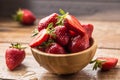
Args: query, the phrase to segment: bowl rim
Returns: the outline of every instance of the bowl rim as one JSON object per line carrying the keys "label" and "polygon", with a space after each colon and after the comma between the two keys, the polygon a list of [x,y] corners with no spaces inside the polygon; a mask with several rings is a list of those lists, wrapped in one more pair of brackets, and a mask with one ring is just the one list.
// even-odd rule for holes
{"label": "bowl rim", "polygon": [[94,46],[98,47],[97,46],[96,42],[94,38],[91,38],[92,42],[92,45],[88,48],[82,51],[68,54],[49,54],[41,51],[36,48],[32,48],[30,49],[38,54],[46,56],[57,57],[64,57],[73,56],[85,53],[86,52],[93,48]]}

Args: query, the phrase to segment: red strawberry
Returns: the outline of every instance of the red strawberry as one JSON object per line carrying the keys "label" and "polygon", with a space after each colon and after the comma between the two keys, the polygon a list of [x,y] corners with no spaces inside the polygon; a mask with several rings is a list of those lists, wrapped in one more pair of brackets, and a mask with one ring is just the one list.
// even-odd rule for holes
{"label": "red strawberry", "polygon": [[49,34],[47,33],[47,29],[42,29],[35,37],[30,43],[29,46],[32,47],[36,47],[40,45],[44,42],[47,41],[48,37],[49,39]]}
{"label": "red strawberry", "polygon": [[55,29],[55,33],[56,37],[55,35],[55,41],[61,45],[64,46],[68,44],[70,36],[69,37],[68,29],[64,26],[56,26]]}
{"label": "red strawberry", "polygon": [[87,24],[89,25],[82,25],[83,28],[86,29],[89,39],[92,35],[93,29],[93,25],[91,24]]}
{"label": "red strawberry", "polygon": [[26,25],[30,25],[34,23],[36,19],[35,15],[29,10],[27,9],[20,9],[16,12],[18,13],[14,16],[16,21],[22,22],[21,23]]}
{"label": "red strawberry", "polygon": [[[87,31],[82,26],[79,21],[77,20],[78,19],[71,15],[68,15],[66,16],[64,24],[67,28],[77,33],[77,34],[79,34],[81,38],[78,39],[77,40],[76,39],[71,42],[71,46],[70,47],[72,49],[76,48],[75,50],[71,50],[71,52],[77,52],[85,49],[89,47],[89,37],[88,38]],[[79,44],[77,44],[78,42]],[[75,44],[74,43],[75,42]],[[79,48],[77,49],[77,48]],[[81,49],[80,48],[81,48]],[[80,49],[80,50],[79,50]]]}
{"label": "red strawberry", "polygon": [[74,37],[70,42],[68,46],[70,52],[75,53],[73,52],[78,52],[86,49],[87,48],[89,47],[85,45],[89,45],[90,44],[85,42],[85,37],[81,37],[79,34],[78,36]]}
{"label": "red strawberry", "polygon": [[55,26],[57,21],[58,14],[56,13],[54,13],[40,20],[38,27],[38,31],[43,30],[41,29],[47,28],[47,26],[51,23],[53,23],[53,26]]}
{"label": "red strawberry", "polygon": [[93,70],[96,70],[98,67],[102,69],[101,70],[105,71],[108,70],[109,70],[115,67],[118,61],[118,59],[117,58],[107,57],[99,57],[95,60],[90,62],[93,63],[95,62],[95,64],[93,68]]}
{"label": "red strawberry", "polygon": [[75,19],[75,17],[71,15],[67,15],[65,19],[64,24],[69,30],[72,30],[77,33],[81,35],[81,36],[85,35],[86,31],[85,30],[77,19],[76,17]]}
{"label": "red strawberry", "polygon": [[56,43],[51,43],[46,49],[45,51],[48,53],[58,54],[62,54],[66,53],[63,47]]}
{"label": "red strawberry", "polygon": [[75,36],[79,35],[79,34],[71,30],[69,30],[69,33],[71,37],[75,37]]}
{"label": "red strawberry", "polygon": [[25,58],[25,54],[24,47],[23,49],[19,43],[16,44],[12,44],[12,46],[6,50],[5,58],[6,60],[6,64],[9,69],[9,70],[13,70],[18,66],[19,66],[24,59]]}

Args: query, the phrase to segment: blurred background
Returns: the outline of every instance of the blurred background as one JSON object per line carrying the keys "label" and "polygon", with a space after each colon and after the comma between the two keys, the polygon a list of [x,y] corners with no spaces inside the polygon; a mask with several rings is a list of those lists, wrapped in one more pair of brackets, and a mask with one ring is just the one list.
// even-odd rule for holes
{"label": "blurred background", "polygon": [[20,8],[26,8],[31,10],[37,17],[38,18],[40,18],[48,15],[54,12],[58,12],[58,11],[61,7],[64,10],[69,12],[77,17],[81,19],[90,20],[113,20],[111,21],[115,20],[120,21],[120,0],[0,0],[0,16],[1,20],[3,18],[7,18],[9,17],[10,19],[12,15],[15,14],[16,11]]}

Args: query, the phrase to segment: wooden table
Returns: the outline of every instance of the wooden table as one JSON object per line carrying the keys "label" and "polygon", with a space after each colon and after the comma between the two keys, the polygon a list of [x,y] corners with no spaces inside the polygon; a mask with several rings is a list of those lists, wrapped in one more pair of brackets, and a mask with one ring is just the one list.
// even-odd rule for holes
{"label": "wooden table", "polygon": [[[81,23],[84,24],[91,23],[95,26],[94,27],[93,37],[97,40],[98,48],[97,50],[94,58],[102,56],[113,57],[115,57],[119,59],[117,66],[113,69],[109,71],[105,72],[101,72],[100,70],[93,71],[92,69],[93,65],[89,64],[82,70],[77,73],[72,75],[60,76],[52,74],[44,69],[45,68],[40,67],[35,60],[32,55],[30,49],[27,44],[31,41],[31,34],[36,25],[29,26],[25,26],[21,25],[18,23],[8,19],[6,20],[0,20],[0,80],[4,79],[2,78],[8,79],[21,80],[25,79],[26,80],[119,80],[120,78],[120,41],[120,22],[114,21],[86,21],[82,20]],[[17,68],[13,71],[9,71],[6,66],[5,61],[5,51],[9,46],[11,42],[18,42],[23,43],[26,47],[27,45],[26,53],[26,57],[22,64]]]}

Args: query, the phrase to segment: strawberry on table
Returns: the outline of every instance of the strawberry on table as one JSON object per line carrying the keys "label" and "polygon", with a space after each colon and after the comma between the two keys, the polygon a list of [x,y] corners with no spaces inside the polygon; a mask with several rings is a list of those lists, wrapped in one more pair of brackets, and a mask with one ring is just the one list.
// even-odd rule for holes
{"label": "strawberry on table", "polygon": [[27,9],[19,9],[16,14],[17,15],[14,15],[15,20],[25,25],[30,25],[34,23],[36,19],[35,15],[29,10]]}
{"label": "strawberry on table", "polygon": [[20,43],[15,43],[17,44],[11,44],[13,45],[9,47],[6,51],[5,57],[7,68],[8,66],[9,70],[13,70],[18,66],[21,64],[25,57],[25,49],[24,51],[25,47],[22,47]]}
{"label": "strawberry on table", "polygon": [[118,59],[117,58],[109,57],[98,57],[98,58],[90,62],[91,63],[95,63],[95,66],[94,64],[93,70],[97,70],[95,69],[99,68],[103,71],[105,71],[109,70],[113,68],[117,65]]}

